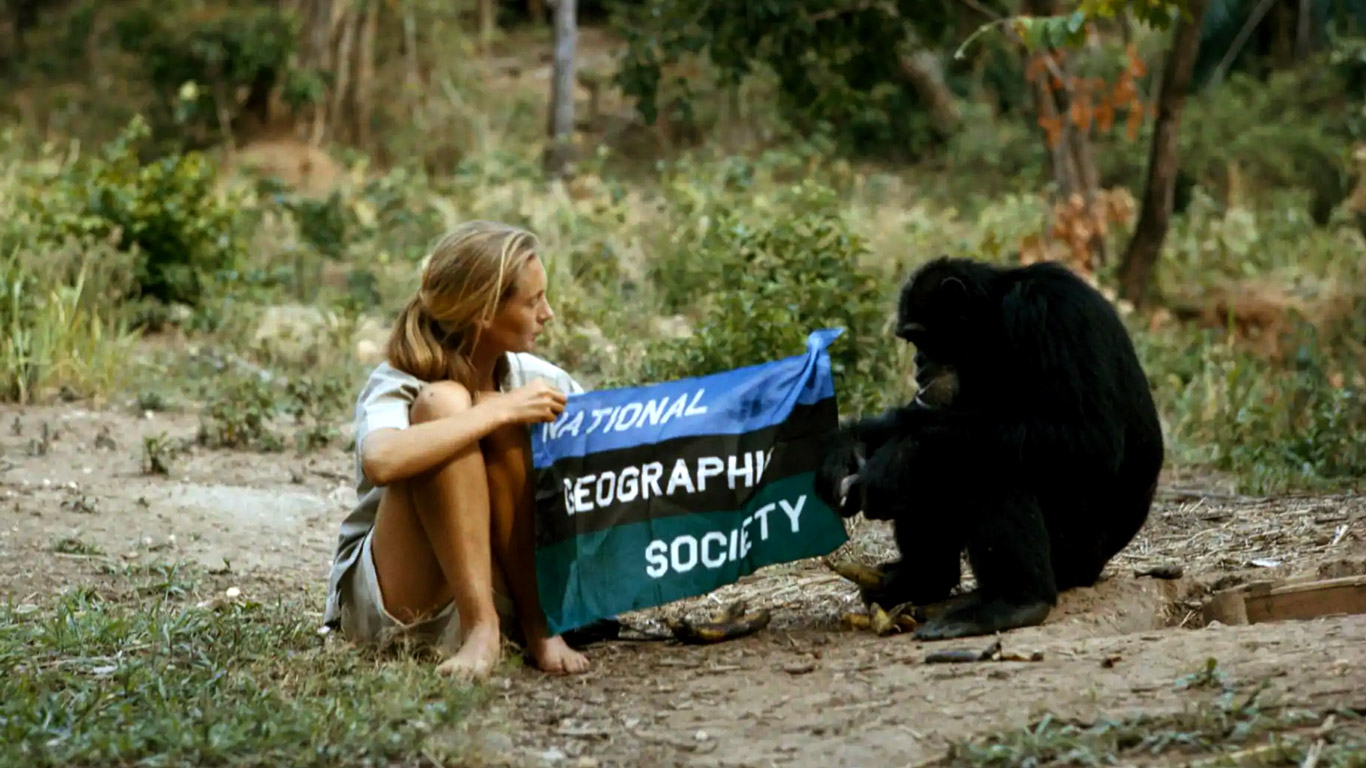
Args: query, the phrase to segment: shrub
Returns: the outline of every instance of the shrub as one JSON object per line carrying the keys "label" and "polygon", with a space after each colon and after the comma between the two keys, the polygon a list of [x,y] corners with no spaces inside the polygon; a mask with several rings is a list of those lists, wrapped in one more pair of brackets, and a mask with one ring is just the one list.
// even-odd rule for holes
{"label": "shrub", "polygon": [[48,189],[37,185],[29,189],[25,203],[36,219],[37,230],[32,236],[36,244],[54,244],[69,238],[110,240],[122,250],[135,252],[134,279],[129,298],[148,298],[167,303],[197,304],[208,281],[235,262],[244,251],[240,213],[232,200],[219,198],[215,190],[216,171],[207,158],[197,153],[165,156],[145,164],[139,159],[134,144],[148,134],[145,122],[136,118],[98,157],[79,161],[54,176]]}
{"label": "shrub", "polygon": [[860,265],[868,251],[864,240],[852,231],[839,212],[837,196],[829,189],[808,181],[789,190],[763,224],[746,222],[738,212],[720,212],[715,223],[699,242],[676,253],[686,255],[694,270],[683,280],[664,272],[663,281],[674,286],[677,299],[686,285],[701,315],[693,335],[679,340],[656,340],[650,343],[636,378],[651,381],[703,375],[801,353],[806,334],[820,327],[843,327],[846,333],[831,347],[832,369],[846,409],[861,412],[887,404],[902,392],[886,383],[896,364],[891,337],[885,331],[890,303],[875,278]]}

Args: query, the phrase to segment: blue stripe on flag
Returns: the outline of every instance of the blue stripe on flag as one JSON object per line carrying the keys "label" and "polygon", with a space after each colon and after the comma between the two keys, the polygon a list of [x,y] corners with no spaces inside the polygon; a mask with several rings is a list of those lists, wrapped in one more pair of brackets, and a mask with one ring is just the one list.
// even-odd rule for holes
{"label": "blue stripe on flag", "polygon": [[571,395],[561,416],[552,424],[532,427],[533,464],[536,469],[548,467],[560,459],[654,443],[678,437],[745,433],[782,423],[796,404],[811,404],[835,394],[827,347],[844,329],[829,328],[813,331],[807,336],[805,354],[708,375],[637,387],[611,389]]}

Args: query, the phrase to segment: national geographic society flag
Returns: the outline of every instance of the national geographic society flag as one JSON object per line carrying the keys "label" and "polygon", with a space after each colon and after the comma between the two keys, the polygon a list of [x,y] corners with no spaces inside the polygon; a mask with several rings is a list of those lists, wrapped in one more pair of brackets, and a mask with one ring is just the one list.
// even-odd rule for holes
{"label": "national geographic society flag", "polygon": [[823,328],[808,335],[806,354],[703,377],[573,395],[557,421],[531,430],[537,506],[536,565],[540,597],[551,633],[560,633],[621,612],[650,607],[711,591],[768,565],[828,554],[848,540],[841,519],[812,492],[821,447],[839,425],[828,346],[842,331]]}

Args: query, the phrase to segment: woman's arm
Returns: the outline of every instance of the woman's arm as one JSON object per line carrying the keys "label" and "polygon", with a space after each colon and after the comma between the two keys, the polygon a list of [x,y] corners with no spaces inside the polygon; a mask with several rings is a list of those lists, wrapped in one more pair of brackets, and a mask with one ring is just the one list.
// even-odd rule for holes
{"label": "woman's arm", "polygon": [[477,394],[473,407],[450,416],[400,429],[389,427],[379,428],[366,435],[360,447],[362,470],[374,485],[385,485],[421,474],[452,458],[455,454],[501,427],[514,423],[529,424],[554,421],[564,409],[567,396],[539,379],[506,394]]}
{"label": "woman's arm", "polygon": [[410,426],[404,429],[382,428],[368,434],[361,448],[361,460],[363,473],[375,485],[383,486],[421,474],[448,460],[464,448],[482,439],[490,433],[509,422],[510,411],[491,400],[447,417]]}

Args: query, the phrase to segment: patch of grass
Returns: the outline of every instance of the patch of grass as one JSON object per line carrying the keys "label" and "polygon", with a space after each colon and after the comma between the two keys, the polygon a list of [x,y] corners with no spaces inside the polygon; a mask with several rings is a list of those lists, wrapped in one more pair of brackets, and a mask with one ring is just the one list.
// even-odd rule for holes
{"label": "patch of grass", "polygon": [[0,398],[25,404],[49,398],[58,393],[80,396],[106,393],[122,385],[130,378],[129,353],[135,338],[103,295],[98,273],[111,267],[100,262],[110,255],[108,250],[95,247],[88,253],[79,253],[80,245],[70,244],[65,248],[40,251],[23,249],[0,255],[0,325],[4,338],[0,342]]}
{"label": "patch of grass", "polygon": [[61,538],[54,543],[52,549],[55,553],[66,554],[96,556],[104,554],[102,550],[96,545],[85,542],[79,538],[73,536]]}
{"label": "patch of grass", "polygon": [[144,437],[143,446],[142,470],[144,474],[155,475],[169,475],[171,466],[171,458],[177,448],[163,431],[157,434]]}
{"label": "patch of grass", "polygon": [[358,650],[326,650],[307,607],[286,601],[263,603],[242,600],[211,608],[197,608],[195,601],[177,602],[195,583],[175,567],[142,574],[147,583],[134,587],[143,602],[133,604],[102,597],[91,590],[73,590],[45,605],[0,605],[0,765],[29,766],[219,765],[223,766],[458,765],[461,757],[454,728],[481,699],[481,690],[458,686],[435,674],[431,661],[414,656],[383,660]]}
{"label": "patch of grass", "polygon": [[937,765],[970,766],[1085,766],[1130,764],[1155,758],[1180,759],[1184,765],[1301,765],[1312,751],[1321,766],[1360,765],[1366,746],[1366,728],[1360,713],[1350,710],[1318,712],[1279,703],[1267,695],[1267,681],[1250,687],[1231,684],[1212,658],[1199,670],[1176,681],[1176,688],[1201,693],[1202,697],[1181,711],[1086,722],[1059,718],[1049,714],[1023,727],[957,742]]}

